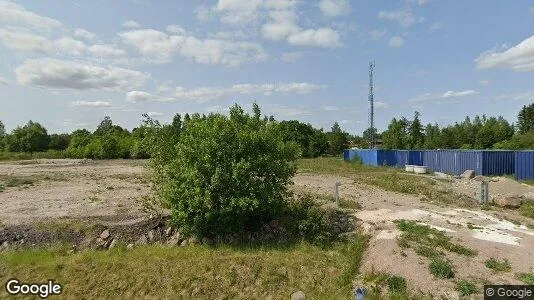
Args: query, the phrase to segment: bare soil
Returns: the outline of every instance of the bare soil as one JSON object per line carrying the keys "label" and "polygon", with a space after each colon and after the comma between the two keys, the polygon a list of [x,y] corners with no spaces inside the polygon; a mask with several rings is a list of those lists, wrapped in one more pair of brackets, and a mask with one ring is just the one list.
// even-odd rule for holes
{"label": "bare soil", "polygon": [[[512,223],[508,219],[524,220],[516,211],[500,209],[483,210],[476,206],[471,209],[448,207],[422,200],[419,196],[389,192],[346,177],[324,174],[298,173],[294,178],[294,191],[319,195],[327,199],[333,195],[335,182],[340,182],[339,193],[343,200],[356,202],[362,207],[352,213],[359,221],[359,229],[371,235],[370,243],[362,263],[361,272],[384,272],[405,277],[412,292],[421,292],[451,299],[458,298],[454,283],[461,279],[475,280],[480,286],[484,283],[520,284],[515,278],[515,272],[534,272],[534,230]],[[0,183],[13,179],[26,179],[6,187],[0,194],[0,231],[4,236],[14,240],[23,232],[38,243],[40,239],[48,241],[56,240],[75,241],[82,238],[80,231],[70,228],[52,234],[44,224],[49,221],[75,220],[89,224],[95,224],[94,233],[98,234],[102,228],[122,228],[127,240],[133,240],[139,236],[137,225],[147,229],[158,225],[143,208],[143,199],[152,195],[145,161],[125,160],[101,161],[73,160],[38,160],[27,162],[9,162],[0,164]],[[456,274],[453,280],[436,279],[429,272],[428,259],[417,254],[411,249],[401,249],[397,243],[398,232],[394,221],[400,219],[413,220],[446,232],[455,242],[478,251],[476,257],[468,257],[450,253],[445,254],[452,263]],[[503,177],[489,185],[494,196],[511,194],[528,196],[534,194],[534,187],[524,185]],[[466,180],[453,180],[442,184],[471,197],[475,203],[479,182]],[[513,271],[504,273],[497,273],[485,267],[484,262],[490,258],[508,259]]]}

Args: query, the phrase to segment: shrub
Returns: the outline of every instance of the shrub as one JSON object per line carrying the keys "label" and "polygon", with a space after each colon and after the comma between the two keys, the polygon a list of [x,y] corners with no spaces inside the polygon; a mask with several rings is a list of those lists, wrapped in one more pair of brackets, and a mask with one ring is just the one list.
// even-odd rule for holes
{"label": "shrub", "polygon": [[501,260],[493,258],[489,258],[485,263],[485,266],[490,269],[494,270],[496,272],[510,272],[511,270],[511,266],[510,262],[506,259]]}
{"label": "shrub", "polygon": [[479,291],[478,290],[475,284],[469,281],[465,280],[462,280],[457,283],[456,291],[457,290],[458,291],[461,297],[469,296],[470,295],[475,294]]}
{"label": "shrub", "polygon": [[388,290],[391,292],[404,293],[406,292],[407,286],[405,278],[401,276],[395,275],[388,277],[386,281],[388,286]]}
{"label": "shrub", "polygon": [[286,204],[287,188],[295,171],[298,149],[295,144],[283,142],[277,122],[260,121],[259,115],[249,116],[236,104],[230,111],[230,118],[216,113],[203,118],[192,118],[186,121],[178,144],[164,145],[166,149],[160,149],[154,152],[151,166],[153,170],[156,189],[159,196],[170,205],[174,221],[188,234],[199,236],[209,236],[222,235],[257,228],[265,221],[274,218]]}
{"label": "shrub", "polygon": [[429,267],[430,271],[435,277],[440,278],[446,279],[455,277],[454,276],[454,272],[452,266],[449,261],[440,258],[436,258],[431,261],[431,262]]}

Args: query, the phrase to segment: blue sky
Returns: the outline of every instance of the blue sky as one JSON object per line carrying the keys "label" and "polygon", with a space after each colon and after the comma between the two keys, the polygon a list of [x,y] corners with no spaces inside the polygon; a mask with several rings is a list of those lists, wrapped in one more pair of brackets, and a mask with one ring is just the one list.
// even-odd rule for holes
{"label": "blue sky", "polygon": [[437,122],[444,125],[478,114],[501,115],[513,122],[519,109],[534,100],[534,1],[474,1],[412,0],[372,1],[322,0],[312,1],[276,0],[157,1],[142,0],[46,1],[0,1],[0,118],[9,130],[30,120],[39,121],[52,132],[68,132],[81,127],[92,129],[108,114],[116,123],[131,129],[139,125],[142,113],[147,113],[166,123],[177,112],[224,112],[235,102],[249,109],[252,102],[257,100],[266,115],[273,115],[278,119],[296,119],[329,129],[334,121],[339,121],[344,129],[359,135],[367,126],[368,63],[375,60],[376,106],[376,127],[383,131],[392,117],[412,116],[415,110],[421,113],[424,122]]}

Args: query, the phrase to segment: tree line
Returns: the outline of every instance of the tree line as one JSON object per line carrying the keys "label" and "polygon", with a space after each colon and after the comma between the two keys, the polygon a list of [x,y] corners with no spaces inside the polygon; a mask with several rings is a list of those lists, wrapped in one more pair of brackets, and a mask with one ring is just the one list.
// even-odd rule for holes
{"label": "tree line", "polygon": [[534,103],[523,106],[519,112],[516,124],[510,123],[501,116],[497,117],[477,116],[472,119],[468,116],[462,121],[440,128],[437,123],[430,123],[425,126],[420,122],[420,114],[416,111],[412,120],[403,117],[399,119],[393,118],[385,131],[377,136],[382,142],[382,147],[388,149],[513,149],[534,149]]}
{"label": "tree line", "polygon": [[[153,154],[154,139],[162,139],[170,143],[176,144],[182,131],[191,123],[198,120],[206,120],[213,114],[207,115],[195,113],[183,115],[175,114],[171,123],[162,125],[157,121],[144,114],[140,126],[130,131],[114,123],[110,117],[105,117],[93,132],[86,129],[79,129],[70,133],[56,134],[49,134],[46,128],[37,122],[30,121],[23,126],[16,127],[10,134],[6,132],[4,124],[0,121],[0,152],[4,153],[3,157],[10,157],[6,154],[21,153],[42,153],[41,157],[60,157],[101,159],[132,158],[150,158]],[[275,122],[279,124],[278,128],[284,142],[295,142],[300,148],[300,157],[309,158],[327,155],[339,155],[347,146],[352,137],[335,122],[330,131],[326,132],[321,129],[314,128],[311,124],[295,120],[285,121],[276,121],[273,116],[264,116],[262,120],[266,122]],[[259,114],[259,106],[255,104],[253,108],[255,114]]]}

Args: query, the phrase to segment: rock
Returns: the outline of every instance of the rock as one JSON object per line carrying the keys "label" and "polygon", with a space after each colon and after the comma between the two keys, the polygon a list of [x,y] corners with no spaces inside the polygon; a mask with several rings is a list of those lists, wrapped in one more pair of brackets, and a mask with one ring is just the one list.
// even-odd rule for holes
{"label": "rock", "polygon": [[204,237],[205,238],[202,238],[201,242],[203,243],[201,244],[210,245],[212,244],[212,240],[208,238]]}
{"label": "rock", "polygon": [[106,241],[103,239],[99,237],[99,238],[96,239],[96,247],[99,248],[105,248],[106,244]]}
{"label": "rock", "polygon": [[497,202],[496,202],[500,207],[513,208],[518,208],[520,207],[522,203],[522,199],[518,196],[514,195],[515,196],[509,196],[497,199]]}
{"label": "rock", "polygon": [[475,171],[473,170],[465,170],[461,175],[462,178],[465,178],[470,179],[474,177],[475,175]]}
{"label": "rock", "polygon": [[168,227],[165,231],[165,235],[168,237],[171,236],[172,232],[172,227]]}
{"label": "rock", "polygon": [[148,241],[147,237],[143,234],[144,235],[141,235],[139,239],[136,242],[136,244],[140,245],[144,245],[148,243]]}
{"label": "rock", "polygon": [[155,236],[155,232],[153,229],[149,231],[147,235],[149,243],[150,242],[152,242],[154,240]]}
{"label": "rock", "polygon": [[183,240],[180,245],[180,246],[184,247],[182,246],[187,246],[188,242],[187,240]]}
{"label": "rock", "polygon": [[7,249],[9,246],[9,245],[8,241],[4,241],[1,245],[2,250],[3,249]]}
{"label": "rock", "polygon": [[177,246],[180,242],[181,240],[179,232],[177,231],[167,242],[168,245],[173,246]]}
{"label": "rock", "polygon": [[103,240],[105,240],[109,238],[110,237],[110,233],[108,229],[104,230],[100,235],[100,238]]}
{"label": "rock", "polygon": [[134,248],[134,244],[130,244],[132,243],[129,244],[125,247],[129,250],[130,250]]}
{"label": "rock", "polygon": [[198,239],[197,238],[193,236],[194,237],[190,237],[188,240],[188,244],[194,245],[198,243]]}
{"label": "rock", "polygon": [[298,291],[291,294],[291,298],[289,299],[294,300],[305,300],[306,298],[305,293],[301,291]]}
{"label": "rock", "polygon": [[113,239],[110,244],[109,243],[108,249],[110,249],[114,248],[117,244],[117,239]]}

